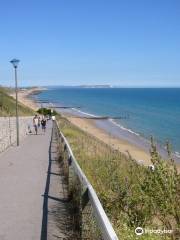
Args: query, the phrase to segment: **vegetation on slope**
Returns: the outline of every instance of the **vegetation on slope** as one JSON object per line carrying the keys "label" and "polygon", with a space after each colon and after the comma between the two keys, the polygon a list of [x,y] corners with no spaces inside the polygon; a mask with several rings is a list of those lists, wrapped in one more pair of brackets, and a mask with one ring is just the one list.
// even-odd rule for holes
{"label": "vegetation on slope", "polygon": [[130,240],[139,239],[139,236],[135,235],[134,231],[136,227],[142,227],[148,229],[165,229],[169,230],[174,229],[173,234],[147,234],[141,235],[140,239],[146,240],[173,239],[180,239],[180,232],[177,230],[180,229],[180,176],[177,171],[176,167],[171,157],[169,149],[168,148],[169,157],[169,161],[163,161],[156,151],[156,148],[152,140],[151,158],[154,170],[138,164],[130,157],[128,158],[116,150],[114,150],[109,146],[89,134],[86,133],[70,123],[67,119],[60,119],[59,124],[61,129],[67,138],[71,146],[77,160],[95,189],[106,212],[110,218],[113,225],[120,239]]}
{"label": "vegetation on slope", "polygon": [[[1,87],[0,88],[0,116],[15,116],[16,114],[16,110],[15,99],[12,97],[8,95],[8,89]],[[21,116],[25,116],[34,115],[34,111],[26,106],[20,103],[18,104],[19,108],[19,115]]]}
{"label": "vegetation on slope", "polygon": [[57,113],[53,108],[53,110],[49,108],[41,108],[37,110],[37,113],[41,114],[45,116],[49,115],[50,116],[55,115],[53,116],[57,115]]}

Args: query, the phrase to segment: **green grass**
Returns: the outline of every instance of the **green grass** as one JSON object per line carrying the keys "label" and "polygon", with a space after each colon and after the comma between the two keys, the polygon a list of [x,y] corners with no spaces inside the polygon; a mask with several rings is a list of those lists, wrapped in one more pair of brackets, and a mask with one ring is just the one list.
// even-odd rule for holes
{"label": "green grass", "polygon": [[[10,90],[6,88],[0,87],[0,117],[5,116],[15,116],[16,114],[15,99],[12,97],[8,95],[8,91],[10,91]],[[30,108],[20,103],[18,105],[19,109],[18,107],[19,112],[19,116],[29,116],[34,115],[35,112]]]}
{"label": "green grass", "polygon": [[[155,171],[152,171],[146,167],[138,164],[130,157],[129,158],[89,134],[86,133],[77,127],[73,125],[66,119],[60,119],[59,123],[60,127],[70,144],[77,160],[91,183],[95,189],[106,212],[111,220],[116,232],[121,239],[129,240],[140,239],[146,240],[173,239],[177,235],[180,239],[180,232],[177,231],[180,229],[180,176],[177,172],[176,166],[171,159],[171,155],[168,162],[166,162],[160,158],[153,143],[152,144],[152,152],[151,150],[152,162],[155,167]],[[174,231],[174,236],[156,235],[146,235],[139,237],[135,236],[134,229],[139,226],[151,229],[160,229],[164,228],[169,229],[177,229],[176,234]]]}

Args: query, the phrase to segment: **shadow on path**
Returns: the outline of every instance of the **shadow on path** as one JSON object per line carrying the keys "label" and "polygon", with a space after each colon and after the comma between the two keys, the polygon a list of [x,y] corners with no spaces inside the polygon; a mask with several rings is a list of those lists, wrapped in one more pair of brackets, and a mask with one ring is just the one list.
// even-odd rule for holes
{"label": "shadow on path", "polygon": [[49,165],[48,167],[46,183],[44,195],[41,195],[44,197],[43,210],[42,223],[41,232],[41,236],[40,240],[49,240],[62,239],[64,240],[77,239],[73,232],[73,228],[72,221],[73,223],[72,208],[71,201],[69,201],[68,196],[68,187],[63,174],[62,164],[60,164],[58,153],[58,147],[56,135],[55,131],[53,126],[52,130],[51,139],[49,149]]}
{"label": "shadow on path", "polygon": [[51,163],[52,165],[51,160],[52,162],[51,155],[51,148],[52,144],[53,132],[54,131],[52,127],[51,139],[49,149],[49,163],[48,167],[47,178],[46,182],[45,191],[43,197],[44,197],[43,208],[42,224],[41,231],[41,238],[39,239],[43,240],[47,240],[47,231],[48,215],[48,197],[50,182],[50,177]]}

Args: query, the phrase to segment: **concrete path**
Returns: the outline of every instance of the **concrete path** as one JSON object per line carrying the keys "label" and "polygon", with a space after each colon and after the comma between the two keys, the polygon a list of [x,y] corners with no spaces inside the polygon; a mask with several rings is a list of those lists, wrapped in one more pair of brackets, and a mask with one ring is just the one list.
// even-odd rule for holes
{"label": "concrete path", "polygon": [[79,239],[75,233],[73,226],[73,217],[72,204],[68,197],[68,187],[67,182],[64,176],[63,169],[63,162],[59,158],[59,149],[57,136],[56,132],[53,127],[50,149],[49,156],[49,165],[47,174],[47,178],[45,191],[44,196],[43,216],[43,220],[41,236],[41,240],[47,239],[50,240],[77,240]]}
{"label": "concrete path", "polygon": [[[0,155],[0,240],[32,240],[71,239],[72,231],[68,226],[67,219],[71,220],[69,209],[70,206],[67,197],[67,190],[63,191],[63,187],[67,188],[67,186],[63,185],[60,166],[57,160],[57,147],[56,143],[53,139],[51,123],[48,123],[47,131],[44,136],[40,131],[39,135],[30,135],[23,141],[19,147],[13,147]],[[61,227],[66,223],[65,229]],[[53,167],[53,160],[56,163]]]}

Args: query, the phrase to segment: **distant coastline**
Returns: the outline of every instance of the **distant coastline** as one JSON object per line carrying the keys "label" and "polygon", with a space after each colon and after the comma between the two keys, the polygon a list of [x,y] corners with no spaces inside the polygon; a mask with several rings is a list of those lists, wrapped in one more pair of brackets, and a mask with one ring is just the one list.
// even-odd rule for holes
{"label": "distant coastline", "polygon": [[[55,85],[41,86],[40,88],[50,89],[51,88],[111,88],[128,89],[180,89],[180,86],[172,86],[174,85],[166,86],[149,86],[151,85],[147,86],[139,85],[140,86],[132,85],[122,85],[104,84],[80,84],[78,85]],[[25,89],[29,88],[33,88],[33,86],[31,87],[24,87]]]}
{"label": "distant coastline", "polygon": [[110,85],[80,85],[75,87],[86,88],[112,88],[112,86]]}
{"label": "distant coastline", "polygon": [[98,85],[92,85],[94,84],[90,85],[86,84],[84,85],[65,85],[51,86],[47,86],[47,88],[111,88],[114,86],[107,84],[100,85],[102,84]]}

